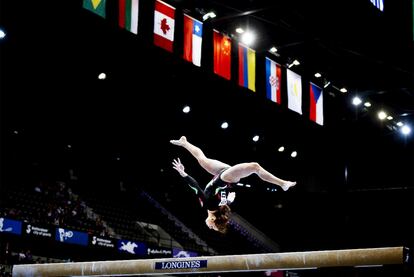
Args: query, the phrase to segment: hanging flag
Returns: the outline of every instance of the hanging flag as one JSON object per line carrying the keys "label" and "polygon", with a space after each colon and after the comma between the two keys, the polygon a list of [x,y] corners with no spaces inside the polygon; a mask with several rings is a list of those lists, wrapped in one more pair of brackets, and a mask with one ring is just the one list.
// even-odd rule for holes
{"label": "hanging flag", "polygon": [[185,14],[184,15],[184,49],[183,58],[188,61],[193,63],[195,65],[200,67],[201,65],[202,33],[202,29],[203,23]]}
{"label": "hanging flag", "polygon": [[106,17],[106,0],[83,0],[83,7],[86,9],[91,11],[100,16],[104,18]]}
{"label": "hanging flag", "polygon": [[311,120],[321,125],[323,125],[324,118],[323,117],[323,92],[321,88],[312,83],[310,83],[310,120]]}
{"label": "hanging flag", "polygon": [[288,69],[287,70],[287,82],[288,104],[288,108],[300,114],[302,114],[302,91],[301,76]]}
{"label": "hanging flag", "polygon": [[239,43],[238,53],[239,59],[239,85],[243,87],[245,87],[253,91],[255,91],[255,73],[256,55],[254,50],[247,47]]}
{"label": "hanging flag", "polygon": [[281,103],[281,77],[282,73],[281,66],[275,62],[270,59],[266,57],[266,94],[268,99],[279,104]]}
{"label": "hanging flag", "polygon": [[214,54],[214,72],[224,78],[230,80],[231,78],[231,39],[215,30],[213,34]]}
{"label": "hanging flag", "polygon": [[174,31],[175,17],[175,8],[159,0],[155,1],[154,24],[154,44],[168,51],[173,52]]}
{"label": "hanging flag", "polygon": [[139,4],[139,0],[119,0],[119,18],[118,22],[120,27],[125,29],[135,34],[137,34],[138,28],[138,24]]}

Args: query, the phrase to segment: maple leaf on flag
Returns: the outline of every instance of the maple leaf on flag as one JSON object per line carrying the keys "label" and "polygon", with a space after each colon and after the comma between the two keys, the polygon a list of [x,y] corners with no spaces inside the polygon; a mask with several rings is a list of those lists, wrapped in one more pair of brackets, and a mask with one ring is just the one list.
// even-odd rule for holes
{"label": "maple leaf on flag", "polygon": [[163,32],[165,34],[170,30],[170,26],[167,23],[166,17],[165,19],[164,17],[161,21],[161,25],[160,28]]}

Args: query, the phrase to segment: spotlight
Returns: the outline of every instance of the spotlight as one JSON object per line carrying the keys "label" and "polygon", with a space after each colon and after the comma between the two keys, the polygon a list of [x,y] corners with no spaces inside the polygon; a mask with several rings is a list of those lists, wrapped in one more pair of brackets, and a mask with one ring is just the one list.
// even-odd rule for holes
{"label": "spotlight", "polygon": [[411,133],[411,128],[409,126],[405,125],[401,127],[401,131],[403,133],[401,134],[408,135]]}
{"label": "spotlight", "polygon": [[227,122],[223,122],[221,125],[222,130],[223,129],[227,129],[229,125]]}
{"label": "spotlight", "polygon": [[353,104],[353,105],[357,106],[361,104],[362,102],[362,101],[359,97],[355,96],[357,97],[354,97],[352,102]]}
{"label": "spotlight", "polygon": [[318,72],[317,72],[313,75],[317,78],[320,78],[322,75]]}
{"label": "spotlight", "polygon": [[189,113],[191,109],[190,108],[189,106],[185,106],[182,111],[185,113]]}
{"label": "spotlight", "polygon": [[257,142],[259,139],[260,138],[259,135],[256,135],[251,139],[255,142]]}
{"label": "spotlight", "polygon": [[101,73],[98,75],[98,79],[101,80],[107,79],[106,78],[106,74],[105,73]]}
{"label": "spotlight", "polygon": [[387,115],[384,111],[380,111],[379,113],[378,111],[378,117],[380,120],[384,120],[387,116]]}

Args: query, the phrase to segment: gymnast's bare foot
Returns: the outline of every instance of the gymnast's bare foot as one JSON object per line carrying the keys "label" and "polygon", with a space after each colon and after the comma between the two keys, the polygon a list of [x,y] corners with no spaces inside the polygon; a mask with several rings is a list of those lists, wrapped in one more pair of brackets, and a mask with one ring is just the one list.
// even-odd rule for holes
{"label": "gymnast's bare foot", "polygon": [[281,188],[285,191],[286,191],[291,187],[295,186],[296,184],[296,182],[287,181],[281,185]]}
{"label": "gymnast's bare foot", "polygon": [[187,143],[187,140],[185,136],[180,136],[182,137],[178,140],[170,140],[170,144],[171,143],[178,146],[184,146],[185,143]]}

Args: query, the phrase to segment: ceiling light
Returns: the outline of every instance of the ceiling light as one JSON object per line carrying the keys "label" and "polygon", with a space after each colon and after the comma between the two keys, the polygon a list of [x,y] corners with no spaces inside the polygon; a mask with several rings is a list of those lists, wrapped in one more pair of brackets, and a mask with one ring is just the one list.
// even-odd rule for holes
{"label": "ceiling light", "polygon": [[227,122],[223,122],[221,125],[222,130],[223,129],[227,129],[229,125]]}
{"label": "ceiling light", "polygon": [[392,120],[394,118],[392,116],[388,116],[387,118],[388,120]]}
{"label": "ceiling light", "polygon": [[347,92],[347,89],[346,88],[342,88],[341,87],[340,92],[345,93]]}
{"label": "ceiling light", "polygon": [[409,126],[405,125],[401,127],[401,130],[402,134],[407,135],[411,133],[411,128]]}
{"label": "ceiling light", "polygon": [[353,98],[352,103],[353,105],[357,106],[361,104],[362,102],[362,100],[358,97],[357,96]]}
{"label": "ceiling light", "polygon": [[205,21],[210,18],[215,18],[216,16],[217,15],[213,12],[209,12],[205,14],[204,14],[202,18],[203,18],[203,21]]}
{"label": "ceiling light", "polygon": [[259,135],[256,135],[251,139],[255,142],[257,142],[259,139],[260,138]]}
{"label": "ceiling light", "polygon": [[297,151],[293,151],[291,154],[292,159],[293,158],[297,157]]}
{"label": "ceiling light", "polygon": [[387,116],[387,115],[384,111],[380,111],[379,113],[378,111],[378,117],[380,120],[384,120]]}
{"label": "ceiling light", "polygon": [[318,72],[313,75],[317,78],[320,78],[322,75]]}
{"label": "ceiling light", "polygon": [[269,51],[272,53],[276,53],[278,51],[276,47],[272,47]]}
{"label": "ceiling light", "polygon": [[0,39],[3,39],[6,35],[6,33],[2,30],[0,28]]}
{"label": "ceiling light", "polygon": [[243,34],[241,40],[242,38],[242,42],[248,46],[252,44],[255,38],[254,34],[251,32],[248,31]]}
{"label": "ceiling light", "polygon": [[106,74],[105,73],[101,73],[98,75],[98,79],[101,80],[107,79],[106,78]]}
{"label": "ceiling light", "polygon": [[371,103],[369,102],[365,102],[364,105],[366,107],[371,107]]}
{"label": "ceiling light", "polygon": [[279,153],[280,152],[283,152],[285,150],[284,146],[282,146],[278,148]]}
{"label": "ceiling light", "polygon": [[189,106],[185,106],[182,111],[185,113],[189,113],[191,109],[190,108]]}
{"label": "ceiling light", "polygon": [[244,30],[243,29],[239,27],[240,28],[236,28],[236,33],[241,34],[245,33],[244,32]]}
{"label": "ceiling light", "polygon": [[402,127],[404,124],[401,122],[397,122],[397,126]]}

